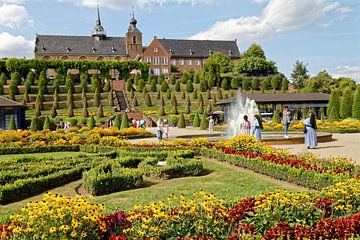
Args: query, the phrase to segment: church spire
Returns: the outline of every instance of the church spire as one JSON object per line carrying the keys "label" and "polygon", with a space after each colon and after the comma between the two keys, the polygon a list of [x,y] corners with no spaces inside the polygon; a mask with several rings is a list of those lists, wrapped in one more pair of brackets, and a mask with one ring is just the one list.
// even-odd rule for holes
{"label": "church spire", "polygon": [[97,17],[96,24],[93,30],[92,35],[92,36],[98,38],[96,39],[101,40],[105,38],[106,36],[105,30],[104,29],[102,25],[101,26],[100,12],[100,8],[98,3],[97,8]]}

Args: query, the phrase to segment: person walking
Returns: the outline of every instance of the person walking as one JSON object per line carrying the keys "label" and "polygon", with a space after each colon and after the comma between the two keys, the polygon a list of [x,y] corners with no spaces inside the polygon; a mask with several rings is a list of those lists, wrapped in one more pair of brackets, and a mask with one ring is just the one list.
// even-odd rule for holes
{"label": "person walking", "polygon": [[251,124],[249,120],[248,121],[248,116],[246,115],[243,116],[243,121],[241,122],[240,127],[241,134],[246,135],[250,135]]}
{"label": "person walking", "polygon": [[211,115],[208,119],[209,123],[209,133],[213,133],[214,126],[215,124],[214,120],[212,116]]}
{"label": "person walking", "polygon": [[290,128],[291,118],[291,113],[288,107],[285,107],[283,113],[282,121],[283,119],[284,129],[285,133],[284,138],[289,138],[288,134],[289,126]]}
{"label": "person walking", "polygon": [[313,148],[314,148],[318,145],[317,142],[317,135],[316,130],[317,128],[315,114],[311,112],[309,116],[309,118],[307,118],[303,121],[304,127],[304,131],[305,137],[304,141],[305,145],[308,149]]}
{"label": "person walking", "polygon": [[253,123],[252,137],[253,135],[256,139],[260,141],[261,139],[261,129],[263,129],[262,121],[261,120],[259,115],[255,115],[255,119]]}
{"label": "person walking", "polygon": [[163,122],[162,118],[159,118],[157,122],[157,135],[158,143],[160,144],[162,139],[163,133]]}

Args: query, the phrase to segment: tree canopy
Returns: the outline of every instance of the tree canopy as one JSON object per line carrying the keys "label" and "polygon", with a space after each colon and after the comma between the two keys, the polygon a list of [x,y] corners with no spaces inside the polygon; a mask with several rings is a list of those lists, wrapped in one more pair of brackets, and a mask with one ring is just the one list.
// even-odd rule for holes
{"label": "tree canopy", "polygon": [[293,71],[291,75],[291,79],[295,87],[299,89],[303,88],[307,79],[309,79],[309,76],[307,68],[307,64],[305,64],[299,60],[298,59],[294,65]]}

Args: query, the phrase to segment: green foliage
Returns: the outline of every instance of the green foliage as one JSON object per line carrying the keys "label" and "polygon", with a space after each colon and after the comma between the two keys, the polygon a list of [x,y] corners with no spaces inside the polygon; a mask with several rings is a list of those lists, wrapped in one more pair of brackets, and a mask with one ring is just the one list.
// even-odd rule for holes
{"label": "green foliage", "polygon": [[48,116],[47,117],[46,115],[45,120],[43,127],[43,130],[50,129],[51,127],[51,122]]}
{"label": "green foliage", "polygon": [[100,104],[97,111],[97,117],[100,118],[104,117],[104,114],[102,104]]}
{"label": "green foliage", "polygon": [[132,92],[132,83],[131,79],[128,79],[126,83],[126,88],[127,92]]}
{"label": "green foliage", "polygon": [[3,94],[4,94],[4,90],[3,86],[5,85],[6,81],[6,77],[5,73],[1,73],[0,76],[0,95]]}
{"label": "green foliage", "polygon": [[147,91],[146,87],[144,87],[142,92],[143,96],[144,98],[147,93]]}
{"label": "green foliage", "polygon": [[94,94],[94,105],[95,107],[99,107],[99,106],[101,102],[101,98],[100,93],[98,89],[97,88]]}
{"label": "green foliage", "polygon": [[212,61],[207,61],[204,63],[203,74],[203,79],[206,80],[208,88],[211,89],[216,86],[219,86],[221,82],[220,71],[220,64],[216,63]]}
{"label": "green foliage", "polygon": [[334,117],[337,119],[339,118],[340,104],[340,94],[338,89],[333,89],[331,92],[329,101],[327,109],[327,115],[329,116],[332,109],[334,107],[335,109],[333,110],[334,114],[336,114],[338,115]]}
{"label": "green foliage", "polygon": [[25,90],[22,102],[23,105],[26,105],[29,101],[29,97],[28,92],[29,91]]}
{"label": "green foliage", "polygon": [[190,79],[190,77],[188,73],[186,72],[184,72],[181,78],[181,83],[186,84]]}
{"label": "green foliage", "polygon": [[78,123],[78,119],[75,117],[73,118],[68,119],[68,121],[72,127],[76,127]]}
{"label": "green foliage", "polygon": [[279,75],[275,75],[277,76],[273,76],[271,80],[271,85],[272,89],[276,89],[277,91],[279,88],[280,83],[281,85],[281,78],[280,80]]}
{"label": "green foliage", "polygon": [[259,79],[257,77],[253,77],[251,81],[251,88],[255,90],[258,90],[259,88]]}
{"label": "green foliage", "polygon": [[223,96],[221,88],[217,88],[217,95],[218,99],[222,100],[223,98]]}
{"label": "green foliage", "polygon": [[124,112],[122,117],[120,129],[124,129],[129,127],[129,122],[128,117],[126,112]]}
{"label": "green foliage", "polygon": [[56,109],[60,108],[59,107],[59,103],[58,105],[59,99],[58,91],[56,89],[53,96],[54,100],[53,101],[53,107]]}
{"label": "green foliage", "polygon": [[179,81],[177,81],[175,85],[175,90],[176,92],[180,92],[181,90],[181,82]]}
{"label": "green foliage", "polygon": [[240,87],[240,79],[237,77],[233,77],[231,78],[231,82],[230,84],[231,88],[236,90],[237,89]]}
{"label": "green foliage", "polygon": [[134,83],[135,85],[139,84],[140,80],[141,80],[141,76],[138,74],[136,74],[134,78]]}
{"label": "green foliage", "polygon": [[80,84],[82,91],[86,92],[87,91],[88,79],[88,75],[85,73],[81,73],[80,76]]}
{"label": "green foliage", "polygon": [[199,93],[198,96],[198,105],[199,107],[204,105],[204,103],[203,98],[201,93]]}
{"label": "green foliage", "polygon": [[193,127],[200,127],[200,118],[198,113],[196,111],[193,123]]}
{"label": "green foliage", "polygon": [[58,91],[59,91],[60,87],[60,82],[59,78],[58,80],[59,76],[58,74],[55,79],[53,81],[53,92]]}
{"label": "green foliage", "polygon": [[213,111],[212,105],[213,104],[209,103],[208,104],[206,111],[207,112],[209,113]]}
{"label": "green foliage", "polygon": [[195,73],[193,78],[193,82],[196,84],[199,84],[200,82],[200,77],[199,73]]}
{"label": "green foliage", "polygon": [[321,71],[317,75],[306,80],[304,86],[305,91],[310,92],[316,92],[331,93],[332,89],[334,89],[336,84],[336,81],[325,71]]}
{"label": "green foliage", "polygon": [[91,78],[92,91],[94,92],[98,91],[99,93],[101,90],[101,83],[99,78],[97,74],[93,74]]}
{"label": "green foliage", "polygon": [[34,116],[36,117],[33,117],[31,122],[30,129],[32,131],[36,131],[41,130],[42,125],[41,127],[39,121],[38,117]]}
{"label": "green foliage", "polygon": [[93,129],[95,126],[96,122],[93,116],[92,116],[88,119],[87,123],[87,127],[90,129]]}
{"label": "green foliage", "polygon": [[189,79],[186,83],[186,90],[189,94],[190,93],[194,91],[194,87],[192,81],[190,80]]}
{"label": "green foliage", "polygon": [[169,90],[169,86],[167,82],[168,81],[162,81],[161,86],[161,92],[167,92]]}
{"label": "green foliage", "polygon": [[164,104],[162,103],[160,103],[159,110],[158,112],[159,116],[165,116]]}
{"label": "green foliage", "polygon": [[171,99],[171,95],[172,95],[169,89],[168,89],[166,93],[166,97],[167,99]]}
{"label": "green foliage", "polygon": [[68,89],[67,96],[67,102],[66,106],[69,107],[71,105],[73,108],[74,106],[74,99],[72,89]]}
{"label": "green foliage", "polygon": [[152,106],[152,104],[151,99],[149,94],[147,93],[145,96],[145,105],[148,106]]}
{"label": "green foliage", "polygon": [[196,89],[195,89],[192,96],[193,99],[197,99],[198,97],[198,93]]}
{"label": "green foliage", "polygon": [[160,74],[157,80],[157,82],[160,86],[165,80],[165,78],[163,74]]}
{"label": "green foliage", "polygon": [[212,97],[210,91],[211,90],[207,90],[206,95],[206,100],[210,100]]}
{"label": "green foliage", "polygon": [[144,89],[146,86],[144,81],[142,80],[140,80],[137,86],[137,91],[141,93]]}
{"label": "green foliage", "polygon": [[360,120],[360,85],[357,85],[357,86],[354,97],[352,108],[352,117]]}
{"label": "green foliage", "polygon": [[272,89],[271,87],[271,83],[272,77],[270,76],[268,76],[264,78],[262,82],[262,87],[263,85],[264,90],[268,90]]}
{"label": "green foliage", "polygon": [[242,83],[242,89],[245,90],[249,90],[250,89],[250,85],[249,80],[248,78],[243,78]]}
{"label": "green foliage", "polygon": [[289,82],[286,78],[285,76],[282,80],[281,86],[282,90],[288,90],[288,86]]}
{"label": "green foliage", "polygon": [[265,53],[261,47],[260,45],[256,44],[252,44],[246,51],[242,56],[243,58],[254,57],[259,58],[266,59],[265,54]]}
{"label": "green foliage", "polygon": [[151,86],[150,91],[153,92],[157,92],[157,85],[155,80],[154,79],[151,83]]}
{"label": "green foliage", "polygon": [[171,100],[171,104],[172,106],[177,105],[177,101],[175,93],[173,96],[172,94]]}
{"label": "green foliage", "polygon": [[130,98],[133,99],[135,95],[135,94],[133,90],[134,89],[131,89],[130,94]]}
{"label": "green foliage", "polygon": [[182,92],[181,99],[185,99],[186,98],[186,94],[184,90]]}
{"label": "green foliage", "polygon": [[55,107],[53,106],[51,109],[50,116],[51,118],[55,118],[57,115],[57,111]]}
{"label": "green foliage", "polygon": [[35,80],[35,76],[33,71],[30,70],[27,75],[26,80],[27,81],[31,84],[29,85],[33,85]]}
{"label": "green foliage", "polygon": [[221,88],[224,90],[229,90],[230,89],[230,85],[229,78],[225,77],[224,77],[221,84]]}
{"label": "green foliage", "polygon": [[309,77],[308,71],[307,68],[307,64],[305,64],[299,60],[298,59],[294,65],[293,71],[291,75],[291,79],[294,85],[297,89],[300,89],[304,87],[305,83]]}
{"label": "green foliage", "polygon": [[213,106],[214,104],[215,106],[217,102],[215,94],[212,99]]}
{"label": "green foliage", "polygon": [[118,114],[116,114],[114,122],[114,127],[120,130],[121,128],[121,116],[118,112]]}
{"label": "green foliage", "polygon": [[201,131],[202,130],[206,130],[208,128],[209,122],[207,118],[207,112],[205,111],[202,115],[200,126]]}
{"label": "green foliage", "polygon": [[156,80],[154,80],[153,76],[151,74],[148,76],[147,83],[149,84],[153,83],[151,82],[154,81],[156,82]]}
{"label": "green foliage", "polygon": [[[74,90],[74,81],[71,74],[69,73],[68,72],[66,79],[66,84],[65,82],[66,88],[68,90],[69,92],[69,90],[73,92]],[[40,75],[41,77],[41,74]],[[39,80],[40,82],[40,79]]]}
{"label": "green foliage", "polygon": [[184,115],[185,114],[181,114],[177,123],[177,128],[186,128],[185,120]]}
{"label": "green foliage", "polygon": [[15,100],[15,96],[18,92],[18,86],[20,82],[20,74],[18,72],[14,72],[16,73],[11,74],[11,80],[9,88],[9,99],[11,100]]}
{"label": "green foliage", "polygon": [[11,115],[11,117],[9,123],[8,130],[17,130],[17,129],[15,121],[14,115]]}
{"label": "green foliage", "polygon": [[351,108],[353,105],[353,95],[352,91],[350,87],[348,87],[344,90],[343,95],[343,97],[340,106],[340,115],[342,119],[350,118],[352,115],[352,108]]}
{"label": "green foliage", "polygon": [[[190,102],[188,101],[186,101],[184,112],[185,114],[189,114],[191,111],[190,106]],[[189,99],[190,98],[186,99],[189,100]]]}
{"label": "green foliage", "polygon": [[66,115],[68,116],[66,117],[73,117],[74,115],[73,109],[73,105],[71,103],[68,107]]}
{"label": "green foliage", "polygon": [[43,103],[42,98],[40,94],[38,94],[35,102],[35,108],[41,110],[43,110]]}
{"label": "green foliage", "polygon": [[274,61],[268,61],[264,58],[259,57],[255,57],[250,55],[245,57],[243,56],[237,63],[236,61],[235,69],[238,73],[243,74],[245,74],[249,76],[265,76],[277,73],[277,68]]}
{"label": "green foliage", "polygon": [[332,106],[330,112],[330,114],[328,116],[328,121],[330,122],[339,121],[339,113],[338,109],[339,110],[337,107],[333,106]]}
{"label": "green foliage", "polygon": [[138,102],[136,95],[133,99],[133,106],[135,107],[139,105]]}
{"label": "green foliage", "polygon": [[200,83],[199,87],[201,92],[205,92],[209,89],[208,88],[206,80],[201,80]]}
{"label": "green foliage", "polygon": [[232,65],[230,57],[223,54],[224,53],[218,52],[213,52],[210,57],[206,60],[205,64],[218,64],[219,66],[220,73],[226,73],[232,71]]}
{"label": "green foliage", "polygon": [[171,75],[170,80],[170,84],[175,85],[177,81],[175,75]]}
{"label": "green foliage", "polygon": [[88,97],[84,96],[83,101],[83,105],[82,116],[85,118],[89,117],[88,106],[87,102],[87,98]]}
{"label": "green foliage", "polygon": [[114,104],[113,91],[111,90],[108,95],[108,102],[109,106],[112,106],[110,107],[114,106]]}
{"label": "green foliage", "polygon": [[272,121],[275,123],[279,123],[277,124],[281,123],[280,112],[281,114],[281,106],[279,105],[277,105],[273,116],[272,119]]}
{"label": "green foliage", "polygon": [[172,114],[177,115],[178,115],[177,105],[173,105],[172,108]]}

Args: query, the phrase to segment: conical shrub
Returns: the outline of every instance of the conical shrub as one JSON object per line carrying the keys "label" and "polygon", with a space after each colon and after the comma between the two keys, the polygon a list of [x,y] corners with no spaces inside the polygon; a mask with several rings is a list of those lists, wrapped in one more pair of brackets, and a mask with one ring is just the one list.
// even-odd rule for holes
{"label": "conical shrub", "polygon": [[50,115],[51,118],[55,118],[57,115],[57,111],[55,107],[53,106],[51,110]]}
{"label": "conical shrub", "polygon": [[177,115],[178,115],[177,105],[173,105],[172,112],[172,114]]}
{"label": "conical shrub", "polygon": [[171,104],[172,106],[176,105],[177,107],[177,100],[175,95],[176,94],[172,95],[171,100]]}
{"label": "conical shrub", "polygon": [[114,127],[118,129],[122,128],[121,127],[121,116],[119,113],[117,114],[116,115],[114,123]]}
{"label": "conical shrub", "polygon": [[36,117],[33,117],[31,122],[30,129],[32,131],[36,131],[40,130],[39,121],[40,120]]}
{"label": "conical shrub", "polygon": [[14,115],[12,115],[10,119],[8,130],[17,130],[16,124],[15,121]]}
{"label": "conical shrub", "polygon": [[198,97],[198,93],[197,90],[194,90],[193,95],[192,93],[192,98],[195,99],[199,98]]}
{"label": "conical shrub", "polygon": [[194,117],[193,126],[196,127],[200,127],[200,118],[198,113],[196,113]]}
{"label": "conical shrub", "polygon": [[171,95],[172,95],[169,89],[166,93],[166,97],[167,99],[171,99]]}
{"label": "conical shrub", "polygon": [[183,114],[181,114],[177,123],[177,128],[186,128],[185,119]]}
{"label": "conical shrub", "polygon": [[41,110],[43,110],[43,102],[41,98],[41,95],[38,94],[35,102],[35,108]]}
{"label": "conical shrub", "polygon": [[70,104],[71,105],[73,109],[74,107],[74,99],[72,89],[69,89],[67,93],[67,105],[66,105],[69,109]]}
{"label": "conical shrub", "polygon": [[210,103],[208,103],[207,110],[205,110],[209,113],[213,111],[212,104]]}
{"label": "conical shrub", "polygon": [[53,103],[53,107],[55,107],[55,109],[59,109],[59,103],[58,105],[59,99],[58,91],[56,89],[54,92],[53,99],[54,97]]}
{"label": "conical shrub", "polygon": [[330,114],[328,118],[329,122],[332,122],[339,121],[339,112],[337,107],[333,106],[330,112]]}
{"label": "conical shrub", "polygon": [[151,99],[149,94],[147,93],[145,96],[145,105],[148,106],[152,106],[152,104]]}
{"label": "conical shrub", "polygon": [[202,130],[206,130],[208,127],[209,121],[208,123],[207,116],[207,112],[204,112],[201,119],[200,128]]}
{"label": "conical shrub", "polygon": [[83,105],[82,116],[85,118],[89,117],[88,107],[86,95],[83,99]]}
{"label": "conical shrub", "polygon": [[181,98],[183,99],[187,98],[186,97],[185,91],[182,91],[182,93]]}
{"label": "conical shrub", "polygon": [[133,106],[135,107],[139,105],[137,99],[136,95],[133,99]]}
{"label": "conical shrub", "polygon": [[155,98],[160,99],[161,95],[160,90],[158,90],[157,93],[157,97]]}
{"label": "conical shrub", "polygon": [[97,117],[100,118],[104,117],[104,114],[102,104],[100,104],[97,111]]}
{"label": "conical shrub", "polygon": [[89,129],[93,129],[95,126],[96,122],[93,116],[92,116],[88,119],[87,126]]}
{"label": "conical shrub", "polygon": [[40,117],[41,116],[41,112],[40,105],[39,104],[35,104],[35,115],[34,113],[35,117]]}
{"label": "conical shrub", "polygon": [[159,109],[158,115],[159,113],[159,116],[165,116],[165,112],[164,107],[161,103]]}
{"label": "conical shrub", "polygon": [[121,125],[120,129],[124,129],[129,127],[129,122],[128,117],[126,112],[124,112],[122,117],[121,124]]}
{"label": "conical shrub", "polygon": [[67,117],[73,117],[74,115],[73,108],[72,104],[70,104],[67,110]]}
{"label": "conical shrub", "polygon": [[114,103],[113,92],[111,89],[109,92],[108,98],[108,102],[109,106],[112,106],[110,107],[114,106]]}
{"label": "conical shrub", "polygon": [[99,106],[101,102],[101,100],[100,102],[101,98],[100,93],[98,89],[96,89],[94,95],[94,107],[99,107]]}
{"label": "conical shrub", "polygon": [[51,127],[51,122],[48,116],[46,116],[45,121],[43,126],[43,130],[49,129],[50,131]]}
{"label": "conical shrub", "polygon": [[184,112],[185,114],[189,114],[191,111],[188,101],[186,101]]}

